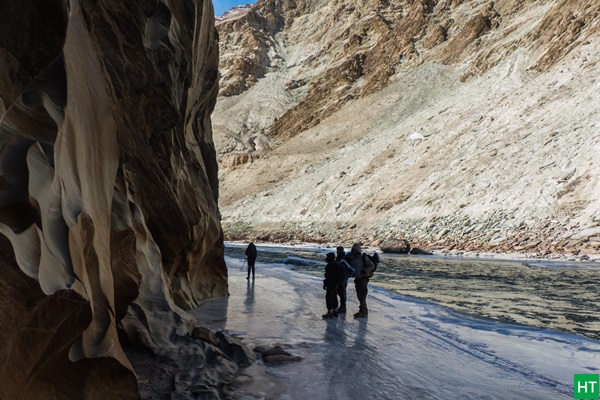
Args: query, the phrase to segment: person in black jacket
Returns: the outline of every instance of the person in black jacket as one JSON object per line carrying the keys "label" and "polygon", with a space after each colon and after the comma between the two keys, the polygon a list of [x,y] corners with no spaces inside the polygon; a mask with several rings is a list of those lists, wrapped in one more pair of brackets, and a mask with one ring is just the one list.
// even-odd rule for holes
{"label": "person in black jacket", "polygon": [[334,252],[329,252],[326,256],[326,260],[327,264],[325,268],[323,287],[326,291],[326,301],[327,313],[322,316],[325,319],[334,317],[338,315],[338,309],[337,291],[340,279],[339,264],[335,261],[336,257]]}
{"label": "person in black jacket", "polygon": [[252,277],[254,280],[255,276],[255,264],[257,257],[257,251],[256,247],[253,242],[250,242],[245,252],[246,257],[247,255],[248,270],[248,274],[247,279],[251,278],[250,277],[250,273],[252,272]]}
{"label": "person in black jacket", "polygon": [[357,298],[359,302],[359,311],[353,316],[356,318],[364,318],[368,316],[368,310],[366,301],[368,292],[368,285],[369,279],[376,267],[375,265],[366,254],[362,252],[362,248],[360,244],[356,243],[352,246],[350,255],[347,258],[351,266],[355,271],[354,273]]}
{"label": "person in black jacket", "polygon": [[346,313],[347,289],[347,285],[350,272],[348,268],[349,264],[343,261],[346,255],[343,246],[338,246],[336,250],[336,262],[341,265],[343,278],[338,285],[337,292],[338,297],[339,295],[339,304],[338,313]]}

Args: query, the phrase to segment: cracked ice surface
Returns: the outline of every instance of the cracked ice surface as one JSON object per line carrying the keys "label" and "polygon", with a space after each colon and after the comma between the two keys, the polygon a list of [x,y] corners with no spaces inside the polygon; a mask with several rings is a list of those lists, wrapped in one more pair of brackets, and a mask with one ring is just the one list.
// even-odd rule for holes
{"label": "cracked ice surface", "polygon": [[321,277],[293,271],[285,264],[257,264],[255,281],[246,281],[246,271],[241,270],[243,259],[227,258],[230,296],[206,301],[194,314],[216,329],[222,329],[242,338],[249,344],[283,345],[289,352],[302,356],[305,360],[295,363],[267,365],[259,361],[239,374],[236,390],[237,398],[320,399],[396,399],[409,398],[442,399],[570,399],[573,395],[573,373],[598,373],[600,366],[600,342],[572,335],[470,317],[429,302],[413,299],[370,285],[368,300],[370,314],[367,320],[354,320],[351,314],[358,308],[353,285],[348,286],[348,315],[330,320],[322,320],[321,315],[325,310]]}

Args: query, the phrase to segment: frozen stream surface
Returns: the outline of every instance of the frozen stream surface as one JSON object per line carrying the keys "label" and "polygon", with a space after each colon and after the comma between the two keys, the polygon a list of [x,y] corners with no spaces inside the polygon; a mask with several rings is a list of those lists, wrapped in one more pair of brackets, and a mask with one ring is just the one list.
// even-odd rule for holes
{"label": "frozen stream surface", "polygon": [[240,372],[235,389],[236,397],[242,399],[499,399],[573,399],[573,373],[600,373],[600,342],[573,335],[474,318],[450,310],[434,303],[410,298],[370,285],[368,299],[369,319],[355,319],[351,316],[358,308],[353,283],[348,284],[348,315],[325,321],[320,316],[326,311],[321,277],[294,271],[284,264],[257,264],[255,281],[246,281],[246,272],[241,270],[243,259],[227,257],[230,297],[208,300],[192,313],[213,328],[225,331],[242,339],[250,345],[282,345],[288,352],[304,357],[300,362],[269,364],[258,361]]}

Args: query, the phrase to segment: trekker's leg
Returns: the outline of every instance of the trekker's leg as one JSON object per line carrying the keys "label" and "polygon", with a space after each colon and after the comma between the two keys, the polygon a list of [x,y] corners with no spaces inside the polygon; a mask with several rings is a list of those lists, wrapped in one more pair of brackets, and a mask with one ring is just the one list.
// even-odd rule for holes
{"label": "trekker's leg", "polygon": [[366,315],[368,315],[368,311],[366,299],[367,299],[368,290],[368,286],[369,278],[365,278],[364,287],[364,298],[362,303],[363,309],[363,313]]}
{"label": "trekker's leg", "polygon": [[324,316],[323,314],[323,318],[330,318],[334,317],[334,315],[333,310],[337,308],[337,299],[336,288],[327,287],[326,292],[326,306],[328,311]]}
{"label": "trekker's leg", "polygon": [[340,285],[336,286],[332,289],[332,293],[331,297],[332,301],[333,311],[334,316],[337,316],[338,314],[338,286]]}
{"label": "trekker's leg", "polygon": [[255,260],[249,260],[248,263],[248,275],[247,279],[251,278],[250,277],[250,274],[252,274],[252,278],[254,279],[255,275]]}
{"label": "trekker's leg", "polygon": [[346,302],[347,298],[346,297],[346,293],[347,283],[343,283],[343,284],[338,285],[338,295],[340,299],[340,306],[338,310],[339,313],[345,313],[346,311]]}
{"label": "trekker's leg", "polygon": [[361,278],[355,280],[355,284],[357,296],[359,303],[359,312],[354,315],[354,317],[366,317],[367,307],[366,303],[367,289],[368,278]]}

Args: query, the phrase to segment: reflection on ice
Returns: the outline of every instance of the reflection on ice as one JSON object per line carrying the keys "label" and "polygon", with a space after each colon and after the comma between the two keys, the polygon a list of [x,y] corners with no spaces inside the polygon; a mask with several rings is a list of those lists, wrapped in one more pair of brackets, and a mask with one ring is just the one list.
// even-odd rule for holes
{"label": "reflection on ice", "polygon": [[240,271],[243,259],[228,258],[230,291],[229,299],[215,299],[205,302],[194,314],[213,327],[242,337],[251,345],[281,345],[293,354],[301,355],[305,360],[298,363],[267,365],[259,361],[240,373],[236,395],[240,398],[321,399],[398,399],[406,398],[441,399],[568,399],[573,397],[573,373],[597,373],[600,366],[600,342],[566,334],[469,317],[426,301],[411,299],[374,286],[369,287],[369,319],[355,320],[350,316],[358,307],[352,284],[348,290],[348,315],[324,321],[320,317],[324,310],[324,295],[320,277],[300,273],[283,264],[256,264],[256,281],[246,281],[244,271]]}
{"label": "reflection on ice", "polygon": [[244,312],[247,313],[253,313],[254,309],[254,305],[255,301],[254,296],[254,292],[255,280],[253,279],[251,280],[247,280],[246,289],[246,294],[244,302],[245,309]]}

